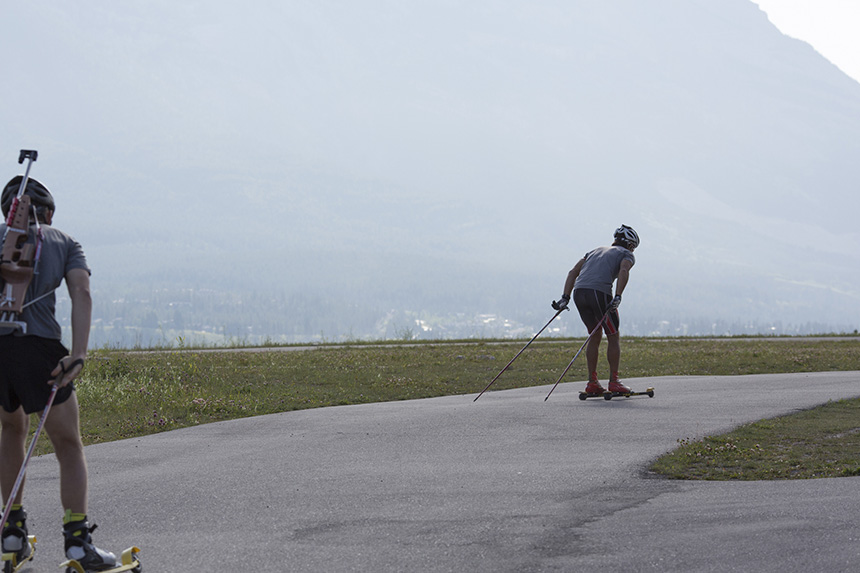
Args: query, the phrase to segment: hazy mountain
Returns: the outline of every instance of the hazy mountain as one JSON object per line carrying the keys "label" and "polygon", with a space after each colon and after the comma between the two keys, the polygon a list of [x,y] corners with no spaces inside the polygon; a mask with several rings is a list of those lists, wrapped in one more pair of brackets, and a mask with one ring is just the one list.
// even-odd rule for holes
{"label": "hazy mountain", "polygon": [[[635,227],[643,240],[622,310],[628,334],[761,330],[856,329],[860,323],[860,233],[857,229],[860,137],[860,87],[806,44],[782,35],[755,4],[747,0],[573,1],[445,1],[183,2],[63,3],[55,0],[5,6],[8,27],[0,43],[7,83],[0,108],[3,150],[0,163],[12,177],[19,147],[41,150],[32,174],[53,188],[59,205],[55,222],[82,241],[91,260],[101,321],[173,331],[180,306],[184,327],[236,336],[359,337],[420,333],[417,316],[434,323],[433,336],[510,332],[473,317],[482,313],[513,319],[527,331],[542,325],[570,267],[586,250],[609,241],[621,222]],[[579,335],[582,328],[571,312],[561,324]]]}

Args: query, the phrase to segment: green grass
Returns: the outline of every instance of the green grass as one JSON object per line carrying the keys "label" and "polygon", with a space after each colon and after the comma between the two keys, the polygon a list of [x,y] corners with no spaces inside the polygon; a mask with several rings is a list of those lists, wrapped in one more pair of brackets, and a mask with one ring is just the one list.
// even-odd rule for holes
{"label": "green grass", "polygon": [[[235,351],[186,350],[145,353],[103,349],[91,353],[84,373],[77,384],[83,438],[86,444],[105,442],[223,420],[316,407],[412,399],[455,394],[477,394],[524,345],[525,341],[495,343],[479,342],[321,346],[312,350],[292,351],[269,349]],[[860,338],[843,339],[655,339],[625,338],[622,344],[622,376],[627,378],[672,375],[731,375],[788,372],[860,370]],[[553,384],[583,341],[550,339],[535,342],[494,385],[492,390]],[[580,357],[566,377],[566,382],[586,379],[584,357]],[[49,453],[51,445],[43,438],[36,452]],[[837,442],[851,442],[857,433],[849,433]],[[605,360],[601,358],[601,376],[606,379]],[[743,445],[738,448],[747,453],[751,447]]]}
{"label": "green grass", "polygon": [[860,476],[860,399],[834,401],[800,413],[755,422],[741,427],[729,433],[697,440],[679,440],[680,448],[660,458],[652,467],[652,471],[677,479],[718,480],[802,479],[832,477]]}

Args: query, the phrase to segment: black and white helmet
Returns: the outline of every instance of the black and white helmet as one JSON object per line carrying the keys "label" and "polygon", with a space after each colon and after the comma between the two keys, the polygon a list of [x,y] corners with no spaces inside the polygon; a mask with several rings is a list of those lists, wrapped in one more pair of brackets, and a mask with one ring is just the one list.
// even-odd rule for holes
{"label": "black and white helmet", "polygon": [[626,225],[622,225],[614,232],[614,237],[615,241],[625,243],[629,249],[634,249],[638,247],[640,241],[638,235],[634,229]]}
{"label": "black and white helmet", "polygon": [[[37,208],[43,207],[51,210],[55,210],[55,205],[53,197],[48,188],[34,178],[30,177],[27,182],[27,186],[25,190],[25,194],[30,196],[32,205]],[[2,204],[2,212],[4,217],[7,216],[14,199],[17,195],[23,176],[19,175],[14,177],[7,183],[2,192],[2,198],[0,198],[0,204]]]}

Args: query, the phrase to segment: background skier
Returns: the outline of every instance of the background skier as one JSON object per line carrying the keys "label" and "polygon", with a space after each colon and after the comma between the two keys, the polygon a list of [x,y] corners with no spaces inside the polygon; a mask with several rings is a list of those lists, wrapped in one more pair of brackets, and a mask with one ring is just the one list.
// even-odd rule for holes
{"label": "background skier", "polygon": [[[45,409],[55,380],[59,388],[44,427],[53,445],[60,468],[60,494],[65,513],[63,520],[64,542],[67,558],[78,560],[87,570],[100,570],[115,567],[115,555],[95,548],[92,544],[87,516],[87,469],[79,427],[79,411],[73,383],[83,369],[89,338],[92,304],[90,290],[90,271],[81,246],[70,236],[50,226],[55,210],[54,198],[45,186],[30,177],[25,193],[30,196],[32,204],[28,242],[36,242],[36,219],[41,226],[41,249],[35,273],[28,288],[26,301],[35,301],[23,310],[19,319],[26,323],[26,334],[20,329],[0,327],[0,411],[0,485],[4,502],[13,504],[10,515],[2,530],[2,552],[17,552],[20,560],[28,554],[26,514],[22,506],[23,486],[13,501],[8,499],[25,455],[25,445],[31,414]],[[65,280],[71,302],[72,353],[61,344],[61,328],[55,317],[55,290]],[[5,219],[23,178],[19,175],[8,183],[2,193],[2,211]],[[4,222],[0,227],[0,237],[5,230]]]}
{"label": "background skier", "polygon": [[[608,343],[607,354],[610,370],[608,392],[628,393],[630,389],[619,381],[618,376],[620,360],[620,320],[617,308],[621,304],[622,294],[628,283],[630,270],[636,262],[633,252],[639,245],[639,235],[630,227],[623,225],[615,231],[613,246],[597,248],[587,253],[568,273],[560,300],[552,302],[552,307],[557,310],[567,307],[573,294],[574,303],[589,333],[596,329],[604,315],[608,313],[602,329],[589,339],[586,350],[586,358],[589,375],[586,392],[590,394],[602,394],[605,390],[598,381],[597,370],[600,343],[605,330]],[[613,297],[613,283],[615,283],[615,292]]]}

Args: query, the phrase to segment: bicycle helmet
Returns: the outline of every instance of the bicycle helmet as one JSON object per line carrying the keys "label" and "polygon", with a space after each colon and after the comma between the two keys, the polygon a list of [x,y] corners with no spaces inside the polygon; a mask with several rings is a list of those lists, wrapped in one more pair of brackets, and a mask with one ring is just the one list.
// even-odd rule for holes
{"label": "bicycle helmet", "polygon": [[618,242],[626,244],[629,249],[635,249],[640,244],[639,236],[633,228],[622,224],[614,233],[614,239]]}
{"label": "bicycle helmet", "polygon": [[[32,177],[28,179],[25,195],[30,196],[32,205],[37,208],[46,208],[51,210],[55,210],[55,205],[53,197],[49,190],[41,183]],[[8,214],[14,199],[17,195],[23,176],[19,175],[14,177],[7,183],[2,192],[2,198],[0,198],[0,204],[2,204],[2,213],[5,218]]]}

